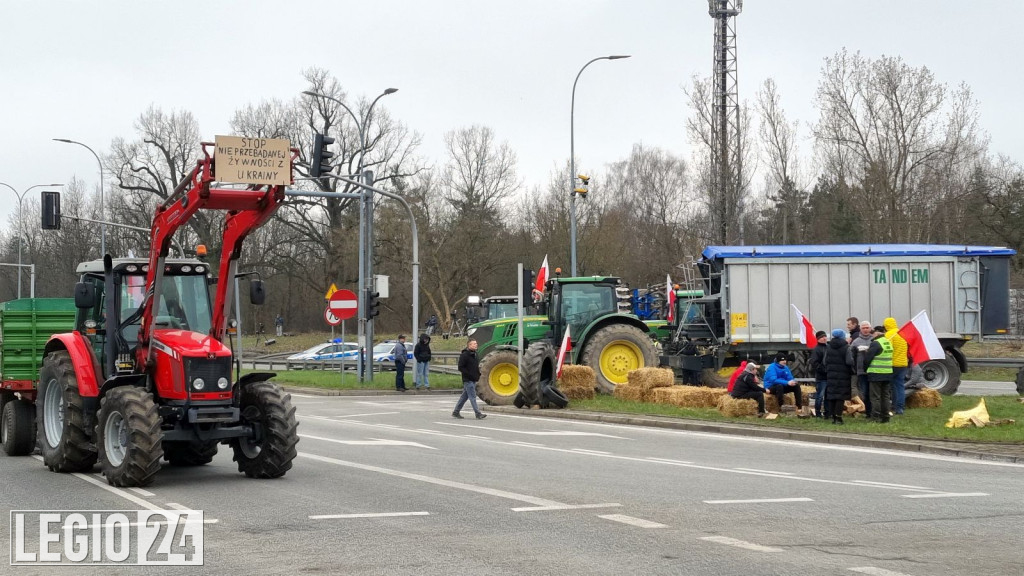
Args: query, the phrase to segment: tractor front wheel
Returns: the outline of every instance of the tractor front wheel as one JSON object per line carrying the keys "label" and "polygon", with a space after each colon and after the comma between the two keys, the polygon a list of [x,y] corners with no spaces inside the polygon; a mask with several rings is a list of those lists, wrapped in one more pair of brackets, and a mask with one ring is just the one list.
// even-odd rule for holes
{"label": "tractor front wheel", "polygon": [[296,445],[298,440],[295,412],[290,395],[284,395],[277,383],[262,381],[243,386],[239,397],[242,423],[254,427],[254,437],[233,438],[231,444],[239,471],[251,478],[275,478],[283,476],[292,466],[292,462],[297,455]]}
{"label": "tractor front wheel", "polygon": [[102,471],[110,485],[122,487],[139,487],[149,485],[161,467],[160,461],[163,456],[161,422],[152,394],[133,386],[122,386],[111,390],[102,398],[97,425],[97,442]]}
{"label": "tractor front wheel", "polygon": [[658,365],[657,351],[651,338],[639,328],[624,324],[614,324],[602,328],[591,337],[585,345],[580,364],[591,367],[595,371],[598,392],[609,394],[613,392],[617,384],[626,384],[629,371]]}
{"label": "tractor front wheel", "polygon": [[83,400],[79,393],[78,381],[69,353],[63,350],[46,355],[42,364],[36,401],[37,419],[37,443],[41,451],[44,463],[53,472],[78,472],[90,470],[97,461],[96,447],[90,440],[86,427]]}
{"label": "tractor front wheel", "polygon": [[554,385],[555,375],[556,352],[551,343],[544,341],[538,341],[530,344],[524,354],[520,382],[520,390],[523,396],[524,406],[542,405],[542,390]]}
{"label": "tractor front wheel", "polygon": [[481,376],[477,386],[477,392],[480,399],[492,406],[513,404],[514,399],[519,390],[518,354],[514,351],[508,350],[497,350],[486,355],[480,363]]}

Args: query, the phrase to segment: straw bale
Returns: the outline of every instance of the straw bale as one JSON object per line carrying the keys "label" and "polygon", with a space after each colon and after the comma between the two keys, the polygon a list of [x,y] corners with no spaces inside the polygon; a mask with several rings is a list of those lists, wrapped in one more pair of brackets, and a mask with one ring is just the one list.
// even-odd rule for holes
{"label": "straw bale", "polygon": [[593,399],[596,393],[594,387],[573,386],[569,387],[561,387],[559,388],[566,397],[571,400]]}
{"label": "straw bale", "polygon": [[594,371],[590,366],[574,365],[567,365],[562,367],[560,382],[560,388],[569,388],[573,387],[594,389],[596,386],[596,376]]}
{"label": "straw bale", "polygon": [[720,396],[717,406],[718,410],[724,415],[729,417],[748,416],[757,416],[757,402],[753,399],[736,399],[727,394]]}
{"label": "straw bale", "polygon": [[[777,399],[773,394],[767,393],[764,395],[765,399],[766,412],[780,413],[780,408]],[[795,395],[792,393],[786,393],[783,398],[784,404],[795,406]]]}
{"label": "straw bale", "polygon": [[671,387],[674,383],[674,374],[672,370],[668,368],[646,367],[631,371],[627,374],[628,384],[639,386],[647,390],[663,387]]}
{"label": "straw bale", "polygon": [[617,385],[613,393],[615,397],[624,400],[638,402],[642,400],[644,390],[639,386],[621,385]]}
{"label": "straw bale", "polygon": [[677,391],[673,394],[672,403],[680,407],[697,408],[713,408],[717,406],[721,397],[727,393],[726,389],[694,386],[680,386],[674,387]]}
{"label": "straw bale", "polygon": [[676,404],[675,400],[677,392],[684,386],[673,386],[671,387],[662,387],[651,389],[649,396],[651,401],[655,403],[666,404]]}
{"label": "straw bale", "polygon": [[906,397],[906,408],[926,408],[941,407],[942,403],[941,394],[937,391],[929,388],[925,388],[917,391],[917,392]]}

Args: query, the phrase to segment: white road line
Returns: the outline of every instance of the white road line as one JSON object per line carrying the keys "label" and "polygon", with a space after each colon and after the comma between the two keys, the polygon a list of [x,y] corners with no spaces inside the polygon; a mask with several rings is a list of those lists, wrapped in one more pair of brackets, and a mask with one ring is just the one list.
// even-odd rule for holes
{"label": "white road line", "polygon": [[570,505],[550,506],[517,507],[510,509],[515,512],[529,512],[540,511],[563,510],[588,509],[601,508],[619,507],[622,505],[618,503],[603,503],[599,504]]}
{"label": "white road line", "polygon": [[473,435],[465,434],[467,435],[463,435],[463,437],[468,438],[484,440],[490,440],[490,438],[489,437]]}
{"label": "white road line", "polygon": [[379,424],[375,424],[375,426],[386,428],[397,429],[401,429],[402,427],[397,425],[378,423]]}
{"label": "white road line", "polygon": [[690,461],[685,461],[672,459],[653,457],[648,457],[647,460],[664,463],[677,464],[690,465],[694,463]]}
{"label": "white road line", "polygon": [[758,469],[744,468],[736,468],[736,470],[752,472],[757,472],[769,474],[790,476],[794,474],[789,472],[774,471]]}
{"label": "white road line", "polygon": [[315,398],[319,399],[323,398],[322,396],[314,395],[308,395],[289,392],[288,395],[289,393],[292,397],[303,398]]}
{"label": "white road line", "polygon": [[418,429],[414,429],[414,431],[429,433],[434,433],[437,431],[429,429],[424,429],[420,428]]}
{"label": "white road line", "polygon": [[850,571],[856,572],[873,576],[909,576],[905,574],[875,567],[855,567],[847,569]]}
{"label": "white road line", "polygon": [[813,502],[813,499],[804,497],[799,497],[797,498],[758,499],[736,500],[705,500],[704,503],[709,504],[736,504],[759,503],[773,503],[796,502]]}
{"label": "white road line", "polygon": [[133,488],[135,487],[127,489],[144,497],[153,497],[156,495],[153,493],[148,491],[141,488]]}
{"label": "white road line", "polygon": [[375,472],[397,477],[414,480],[461,490],[468,491],[521,502],[538,506],[563,506],[567,504],[559,502],[517,493],[438,478],[352,462],[317,455],[303,452],[298,452],[299,456],[331,464]]}
{"label": "white road line", "polygon": [[913,489],[922,490],[935,490],[930,488],[924,487],[891,483],[870,481],[860,480],[852,480],[852,482],[871,485],[886,486],[892,487]]}
{"label": "white road line", "polygon": [[83,473],[72,473],[72,475],[125,499],[145,509],[159,511],[163,509],[160,507],[121,489],[109,485],[105,482],[100,481]]}
{"label": "white road line", "polygon": [[520,441],[512,441],[507,444],[530,447],[537,447],[544,448],[546,445],[535,443],[526,442]]}
{"label": "white road line", "polygon": [[610,515],[600,515],[597,517],[604,519],[622,523],[638,527],[650,529],[655,528],[664,528],[668,526],[666,525],[625,515],[617,514],[612,514]]}
{"label": "white road line", "polygon": [[349,414],[334,415],[333,418],[347,418],[360,417],[382,415],[393,415],[401,413],[399,412],[380,412],[376,413]]}
{"label": "white road line", "polygon": [[579,448],[573,448],[572,452],[578,452],[587,454],[608,455],[612,453],[605,451],[594,450]]}
{"label": "white road line", "polygon": [[701,540],[723,544],[754,551],[761,552],[782,552],[784,549],[760,545],[736,539],[722,536],[711,536],[709,537],[702,537]]}
{"label": "white road line", "polygon": [[346,445],[365,446],[405,446],[418,447],[427,449],[436,450],[436,448],[425,445],[415,442],[372,438],[367,440],[341,440],[303,434],[299,434],[298,437]]}
{"label": "white road line", "polygon": [[537,436],[588,436],[609,438],[627,440],[627,438],[599,433],[572,431],[532,431],[505,429],[482,426],[477,425],[461,424],[449,422],[435,422],[435,424],[447,426],[466,427],[482,430],[488,430],[516,434],[521,434]]}
{"label": "white road line", "polygon": [[973,493],[945,493],[925,494],[903,495],[901,497],[908,498],[918,499],[923,498],[942,498],[965,497],[976,497],[989,496],[990,494],[986,493],[977,492]]}
{"label": "white road line", "polygon": [[375,518],[386,517],[426,516],[430,513],[426,511],[418,511],[416,512],[373,513],[340,514],[330,515],[312,515],[307,518],[312,520],[333,519]]}

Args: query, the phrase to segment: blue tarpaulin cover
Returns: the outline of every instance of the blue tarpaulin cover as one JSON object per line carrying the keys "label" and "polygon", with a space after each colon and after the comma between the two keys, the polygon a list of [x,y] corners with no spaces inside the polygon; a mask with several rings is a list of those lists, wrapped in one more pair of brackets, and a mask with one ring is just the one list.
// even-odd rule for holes
{"label": "blue tarpaulin cover", "polygon": [[766,258],[789,257],[867,257],[890,256],[1011,256],[1016,254],[1015,250],[1006,247],[984,246],[909,244],[840,244],[836,245],[709,246],[701,253],[705,260],[728,258]]}

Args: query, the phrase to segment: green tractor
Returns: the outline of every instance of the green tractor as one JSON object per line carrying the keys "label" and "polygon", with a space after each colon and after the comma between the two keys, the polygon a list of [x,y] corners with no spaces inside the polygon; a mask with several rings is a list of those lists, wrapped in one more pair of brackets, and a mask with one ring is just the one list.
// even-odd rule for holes
{"label": "green tractor", "polygon": [[466,335],[478,341],[481,375],[477,388],[479,397],[490,405],[518,405],[547,404],[546,399],[558,404],[557,398],[546,398],[557,394],[553,387],[555,377],[557,352],[567,328],[572,342],[569,363],[591,366],[596,373],[598,391],[611,394],[616,384],[626,382],[628,371],[658,364],[658,353],[650,328],[635,316],[621,311],[628,308],[628,301],[624,301],[619,279],[615,277],[594,276],[574,278],[556,278],[548,282],[540,309],[547,312],[547,316],[533,315],[524,317],[524,346],[522,374],[518,370],[518,320],[514,318],[489,320],[472,325]]}

